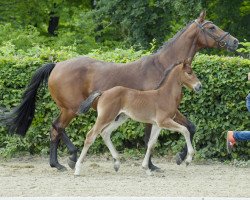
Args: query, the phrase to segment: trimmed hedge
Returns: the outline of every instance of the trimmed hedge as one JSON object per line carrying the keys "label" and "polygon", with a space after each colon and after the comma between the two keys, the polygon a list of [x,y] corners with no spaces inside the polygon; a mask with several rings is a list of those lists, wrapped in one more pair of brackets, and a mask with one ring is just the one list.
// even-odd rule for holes
{"label": "trimmed hedge", "polygon": [[[250,60],[234,57],[235,58],[201,55],[196,56],[193,64],[193,68],[203,84],[203,89],[202,93],[198,95],[186,90],[180,109],[197,127],[197,132],[194,139],[197,152],[195,158],[214,158],[225,159],[229,158],[226,153],[225,138],[227,130],[244,130],[249,129],[249,116],[245,104],[245,98],[249,90],[247,83],[247,74],[250,70]],[[47,62],[54,62],[64,60],[76,56],[74,49],[64,49],[56,52],[46,48],[34,47],[28,52],[17,52],[12,49],[11,44],[7,44],[0,48],[0,106],[9,109],[19,104],[23,92],[35,70],[43,64]],[[39,91],[35,118],[26,136],[22,138],[18,136],[9,135],[4,127],[0,127],[0,154],[7,156],[20,152],[41,153],[46,155],[49,151],[49,132],[52,121],[56,118],[59,113],[55,104],[52,100],[46,87]],[[123,151],[125,148],[140,149],[144,152],[143,134],[144,128],[142,124],[133,121],[129,121],[121,127],[113,134],[112,139],[116,147],[119,151]],[[92,111],[86,115],[74,119],[67,129],[67,131],[74,144],[81,149],[84,141],[85,135],[92,126],[95,120],[96,112]],[[96,50],[86,56],[88,56],[103,60],[117,62],[130,62],[150,53],[141,51],[136,52],[132,49],[125,50],[117,49],[109,52],[103,52]],[[178,134],[174,134],[164,130],[159,139],[156,151],[161,154],[170,154],[178,152],[184,146],[184,138]],[[233,158],[249,159],[249,143],[241,143],[233,153]],[[94,143],[91,149],[92,154],[107,151],[107,149],[100,138]],[[64,145],[61,150],[66,151]]]}

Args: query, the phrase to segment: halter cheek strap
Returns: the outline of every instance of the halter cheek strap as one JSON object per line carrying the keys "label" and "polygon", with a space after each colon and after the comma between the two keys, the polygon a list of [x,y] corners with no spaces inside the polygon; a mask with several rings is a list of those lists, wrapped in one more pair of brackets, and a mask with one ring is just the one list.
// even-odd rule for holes
{"label": "halter cheek strap", "polygon": [[[207,21],[202,24],[198,23],[197,20],[194,21],[197,25],[203,32],[206,38],[206,34],[207,35],[213,39],[217,42],[218,46],[223,47],[227,46],[228,45],[228,41],[227,41],[223,39],[230,35],[228,32],[225,32],[225,34],[221,36],[214,35],[213,33],[204,27],[205,25],[210,23],[213,24],[211,21]],[[207,43],[207,40],[206,41]]]}

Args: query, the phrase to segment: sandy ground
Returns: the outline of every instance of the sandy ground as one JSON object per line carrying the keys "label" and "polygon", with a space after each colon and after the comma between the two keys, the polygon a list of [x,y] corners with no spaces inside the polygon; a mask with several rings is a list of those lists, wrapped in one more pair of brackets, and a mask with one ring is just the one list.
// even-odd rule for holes
{"label": "sandy ground", "polygon": [[[48,158],[32,157],[22,157],[5,161],[0,159],[0,196],[95,196],[169,196],[176,197],[180,196],[191,197],[250,197],[250,167],[243,168],[215,163],[211,164],[192,164],[187,167],[185,165],[177,166],[175,163],[164,158],[154,158],[155,163],[163,169],[163,172],[155,173],[149,177],[141,167],[142,160],[124,160],[118,173],[114,171],[112,161],[104,158],[90,157],[86,161],[79,177],[74,177],[72,170],[68,168],[68,171],[59,172],[48,165]],[[60,158],[60,162],[66,166],[66,158]]]}

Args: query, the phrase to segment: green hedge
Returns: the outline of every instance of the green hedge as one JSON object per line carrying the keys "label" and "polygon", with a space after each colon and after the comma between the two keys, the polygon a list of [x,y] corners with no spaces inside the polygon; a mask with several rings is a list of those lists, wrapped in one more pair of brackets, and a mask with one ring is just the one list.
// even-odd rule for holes
{"label": "green hedge", "polygon": [[[197,127],[197,132],[194,139],[197,152],[195,158],[216,158],[225,159],[230,158],[226,155],[225,136],[227,130],[244,130],[249,129],[249,114],[246,109],[245,102],[245,97],[249,91],[246,80],[247,74],[250,70],[250,61],[240,58],[223,57],[202,55],[197,55],[193,63],[193,67],[197,74],[203,84],[203,92],[197,95],[185,89],[185,95],[181,105],[181,111],[193,121]],[[54,62],[64,60],[76,56],[74,49],[66,49],[55,52],[47,48],[34,47],[28,52],[16,52],[14,48],[10,43],[0,48],[0,106],[9,109],[19,104],[23,92],[31,77],[35,70],[45,63],[53,61]],[[0,127],[0,154],[7,156],[20,152],[41,153],[46,155],[49,151],[49,132],[52,122],[59,113],[46,88],[39,91],[35,118],[27,134],[24,138],[7,134],[7,132],[4,127]],[[143,135],[143,125],[132,121],[129,121],[121,127],[113,134],[112,139],[120,152],[126,149],[140,149],[144,152]],[[75,118],[67,129],[67,131],[74,144],[81,149],[84,141],[85,135],[92,126],[95,120],[96,112],[92,111],[86,115]],[[88,56],[108,61],[119,62],[127,62],[135,60],[150,53],[141,51],[136,52],[132,49],[125,50],[119,49],[109,52],[103,52],[96,50],[89,54]],[[156,151],[161,154],[170,154],[178,152],[182,147],[184,143],[183,137],[178,134],[174,134],[164,130],[159,139]],[[240,143],[232,155],[235,158],[249,159],[249,143]],[[96,153],[107,151],[107,148],[99,137],[91,149],[92,153]],[[61,151],[66,151],[64,145]]]}

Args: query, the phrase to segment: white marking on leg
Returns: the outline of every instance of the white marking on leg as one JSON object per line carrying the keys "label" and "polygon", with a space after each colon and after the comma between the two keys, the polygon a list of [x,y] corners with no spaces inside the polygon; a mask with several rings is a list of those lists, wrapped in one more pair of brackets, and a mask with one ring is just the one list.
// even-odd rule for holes
{"label": "white marking on leg", "polygon": [[142,167],[145,169],[148,169],[148,165],[150,156],[151,155],[151,151],[156,143],[161,130],[162,129],[157,126],[158,125],[153,125],[152,128],[150,138],[148,142],[147,152],[146,153],[144,159],[142,163]]}
{"label": "white marking on leg", "polygon": [[80,175],[81,167],[83,162],[86,157],[86,155],[88,150],[95,140],[99,132],[99,128],[98,130],[95,125],[94,126],[88,133],[85,140],[84,146],[81,153],[79,158],[78,159],[76,163],[74,175]]}
{"label": "white marking on leg", "polygon": [[118,171],[120,166],[119,155],[114,146],[110,138],[112,131],[116,130],[121,124],[125,123],[128,118],[124,115],[123,115],[119,117],[118,121],[114,121],[107,127],[102,131],[101,135],[104,141],[104,142],[110,151],[111,154],[114,160],[114,167],[115,171]]}

